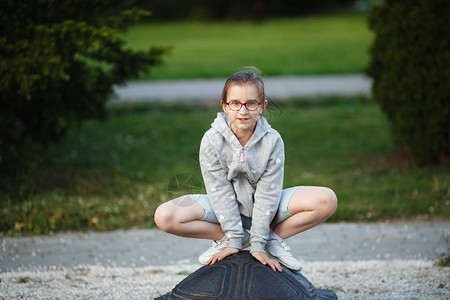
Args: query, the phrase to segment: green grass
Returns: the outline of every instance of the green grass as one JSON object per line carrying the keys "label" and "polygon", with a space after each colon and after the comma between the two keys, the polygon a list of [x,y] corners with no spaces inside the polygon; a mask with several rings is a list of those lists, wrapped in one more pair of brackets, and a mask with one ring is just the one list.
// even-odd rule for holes
{"label": "green grass", "polygon": [[366,14],[342,14],[340,15],[325,15],[288,19],[280,19],[257,22],[246,21],[206,22],[149,23],[136,25],[129,30],[125,36],[128,46],[133,49],[146,49],[151,46],[173,46],[171,54],[164,57],[165,64],[155,68],[151,74],[142,75],[141,79],[167,79],[184,78],[227,77],[244,66],[253,65],[259,67],[267,76],[286,75],[351,73],[364,71],[370,57],[368,52],[373,36],[368,28]]}
{"label": "green grass", "polygon": [[[49,149],[44,164],[19,191],[20,201],[2,196],[0,211],[0,228],[3,233],[45,233],[53,231],[97,229],[102,230],[137,227],[154,228],[153,213],[159,204],[183,193],[204,191],[197,159],[200,140],[204,132],[209,128],[217,109],[194,104],[188,105],[141,103],[135,104],[110,105],[109,117],[105,122],[93,121],[85,122],[80,128],[71,130],[63,140]],[[329,221],[375,221],[388,219],[415,218],[426,220],[448,218],[450,214],[450,177],[449,166],[417,167],[411,164],[409,158],[393,146],[389,132],[389,125],[377,105],[367,99],[358,97],[346,98],[327,97],[315,99],[302,99],[283,103],[272,103],[266,115],[269,121],[283,136],[286,152],[285,187],[297,185],[319,185],[331,187],[339,197],[339,208]]]}
{"label": "green grass", "polygon": [[441,267],[450,267],[450,236],[447,234],[442,234],[441,237],[441,243],[443,247],[442,251],[437,253],[438,257],[437,265]]}

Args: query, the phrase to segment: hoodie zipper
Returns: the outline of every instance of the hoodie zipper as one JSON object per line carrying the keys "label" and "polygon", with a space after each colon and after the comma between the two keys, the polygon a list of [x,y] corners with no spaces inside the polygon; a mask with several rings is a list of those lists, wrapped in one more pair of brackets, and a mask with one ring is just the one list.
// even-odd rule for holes
{"label": "hoodie zipper", "polygon": [[241,171],[244,171],[245,166],[244,165],[244,159],[245,161],[244,154],[244,146],[241,150],[240,157],[240,161]]}

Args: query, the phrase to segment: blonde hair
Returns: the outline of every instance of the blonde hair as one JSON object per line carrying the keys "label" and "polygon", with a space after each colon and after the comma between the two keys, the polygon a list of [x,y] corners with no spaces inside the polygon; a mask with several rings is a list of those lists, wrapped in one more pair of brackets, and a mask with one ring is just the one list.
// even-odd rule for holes
{"label": "blonde hair", "polygon": [[264,102],[265,99],[264,84],[261,77],[261,71],[255,67],[249,66],[238,72],[232,75],[226,80],[222,93],[221,104],[225,104],[227,100],[228,90],[232,84],[255,84],[258,90],[259,101]]}

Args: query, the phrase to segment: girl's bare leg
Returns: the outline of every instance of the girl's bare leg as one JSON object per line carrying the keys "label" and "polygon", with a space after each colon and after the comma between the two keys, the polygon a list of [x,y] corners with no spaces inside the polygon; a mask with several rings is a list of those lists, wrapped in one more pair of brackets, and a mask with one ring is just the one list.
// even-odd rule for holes
{"label": "girl's bare leg", "polygon": [[285,239],[311,228],[323,222],[334,213],[337,207],[337,198],[334,192],[330,188],[320,187],[304,186],[297,189],[292,196],[288,205],[288,211],[293,215],[284,221],[276,226],[274,232],[280,237]]}
{"label": "girl's bare leg", "polygon": [[202,220],[205,215],[203,207],[189,197],[183,196],[161,204],[156,210],[154,219],[157,226],[162,230],[168,233],[183,237],[197,238],[215,240],[219,240],[225,236],[219,224],[208,222]]}

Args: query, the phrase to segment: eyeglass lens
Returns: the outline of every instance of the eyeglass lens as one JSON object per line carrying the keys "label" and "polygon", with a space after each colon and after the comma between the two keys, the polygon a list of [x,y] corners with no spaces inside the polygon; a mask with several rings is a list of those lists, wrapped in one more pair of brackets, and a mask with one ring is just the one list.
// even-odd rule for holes
{"label": "eyeglass lens", "polygon": [[244,106],[250,111],[256,110],[260,103],[254,100],[247,101],[246,103],[242,103],[238,101],[234,100],[236,101],[230,101],[228,104],[230,109],[233,110],[240,110],[242,106]]}

